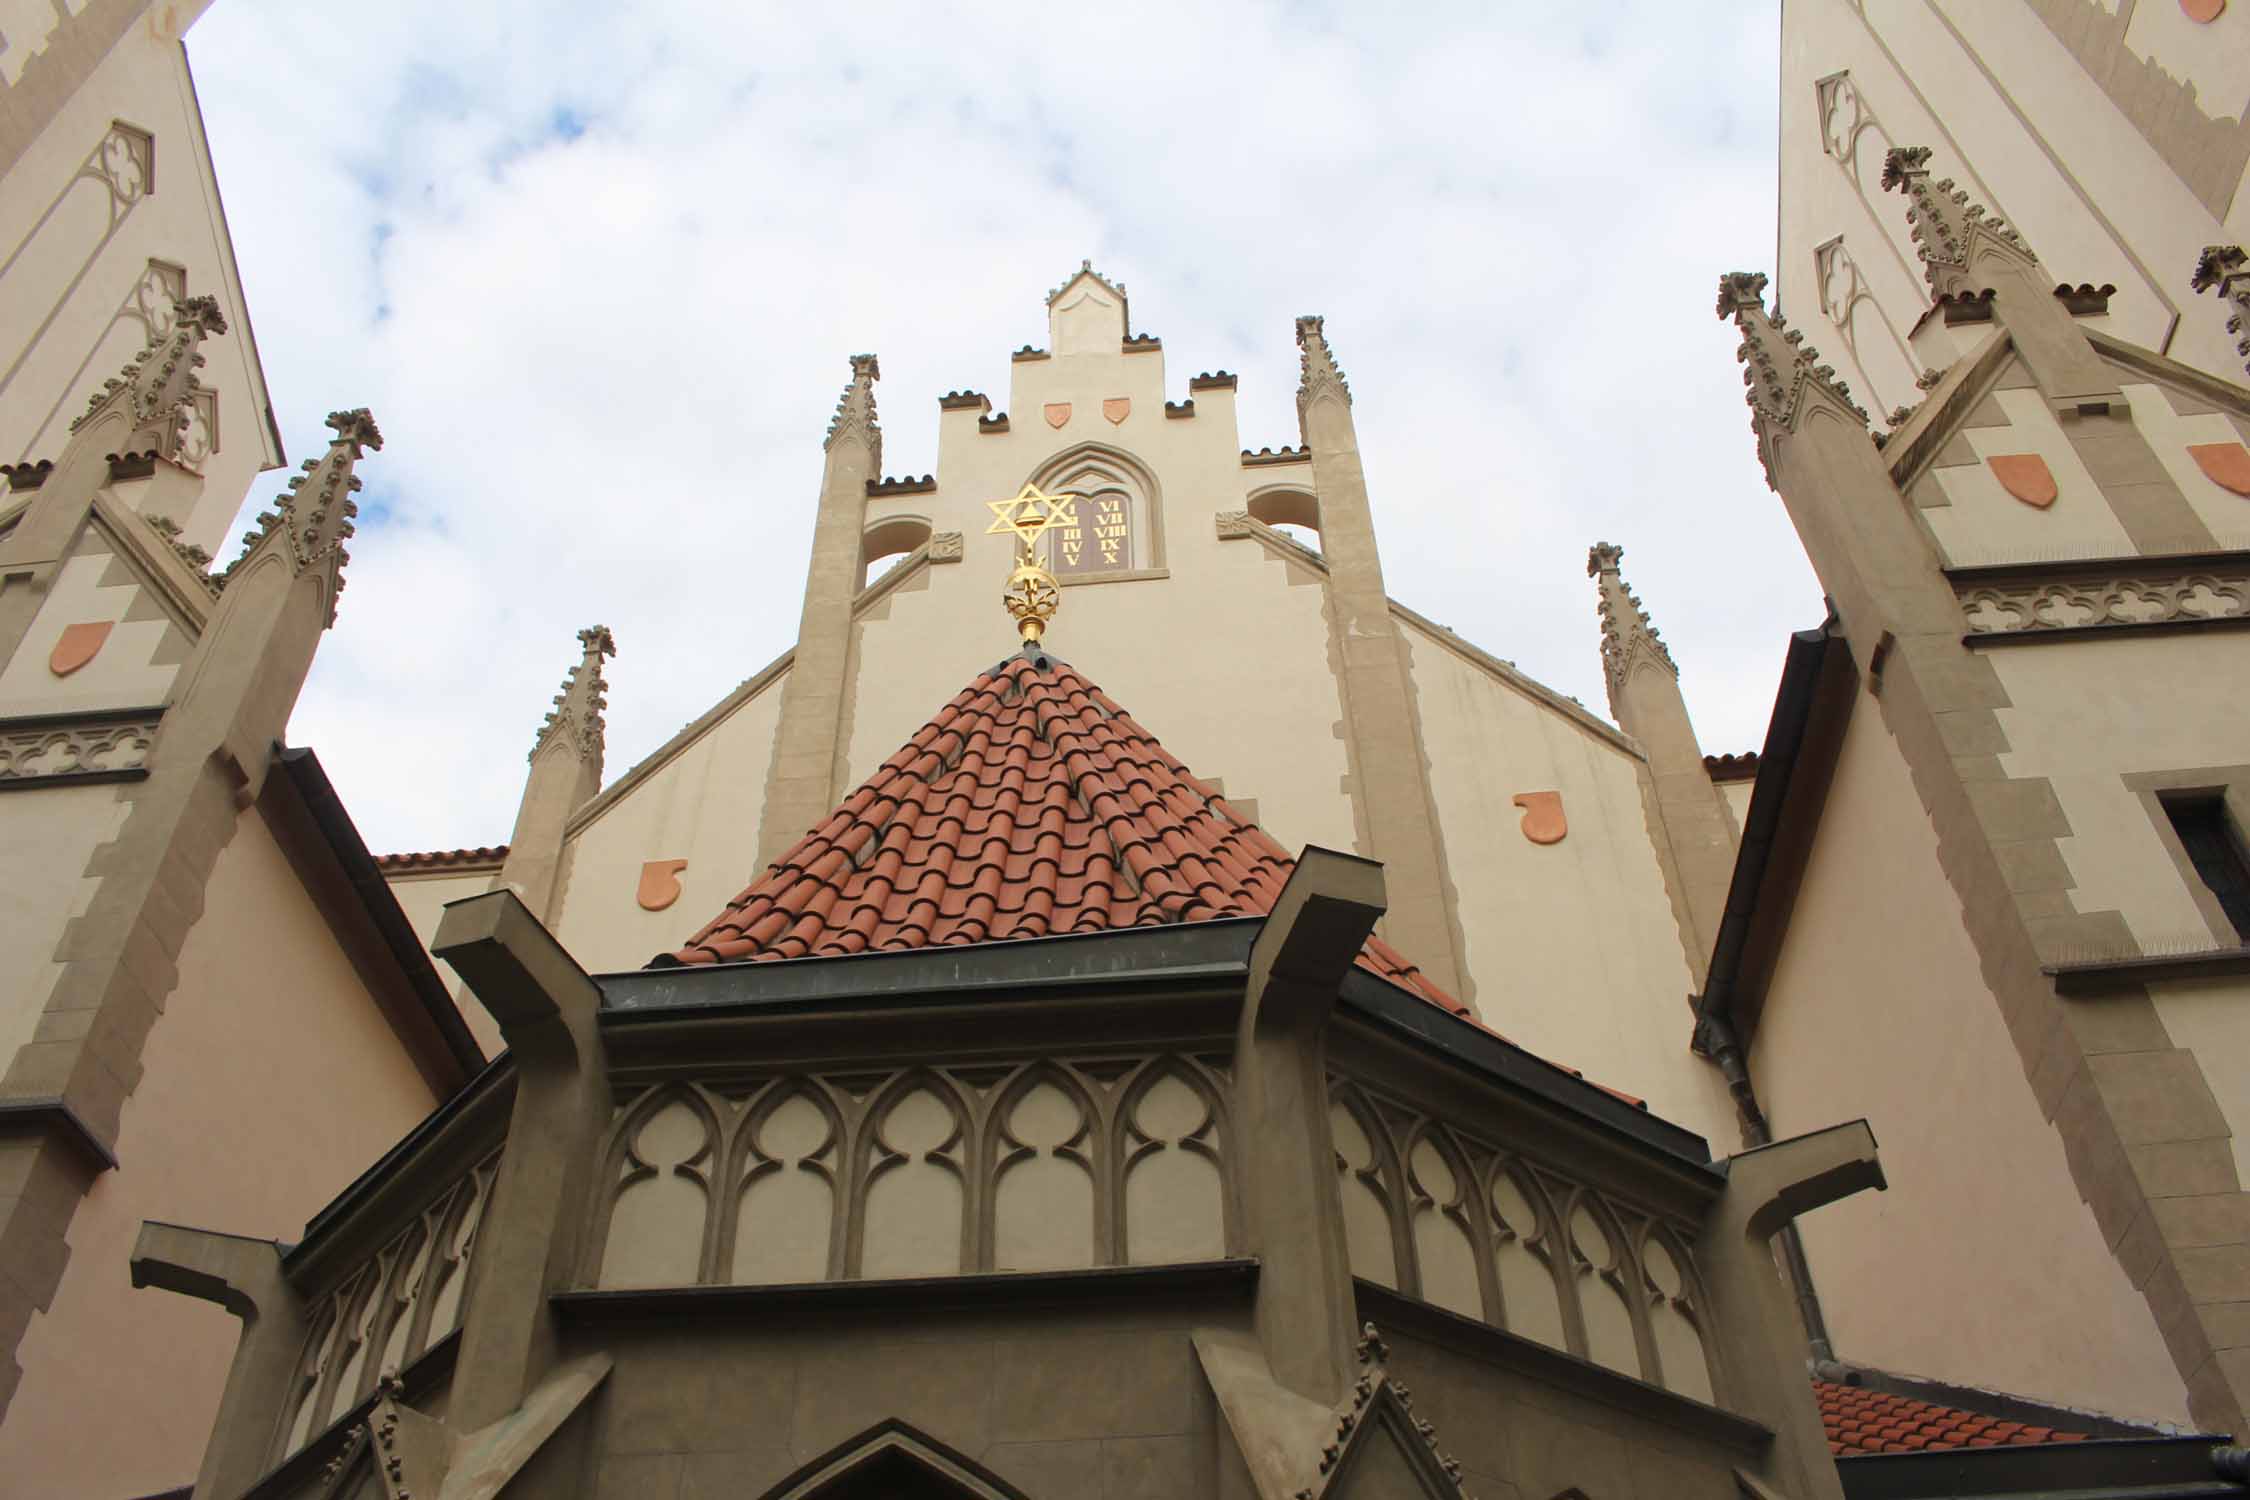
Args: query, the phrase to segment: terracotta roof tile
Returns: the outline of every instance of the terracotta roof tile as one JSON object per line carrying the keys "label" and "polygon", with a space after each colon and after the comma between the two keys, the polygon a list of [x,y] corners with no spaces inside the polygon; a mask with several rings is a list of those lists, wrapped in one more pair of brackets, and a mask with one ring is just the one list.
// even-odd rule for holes
{"label": "terracotta roof tile", "polygon": [[1842,1456],[1980,1447],[2035,1445],[2084,1441],[2089,1434],[2019,1423],[1986,1414],[1865,1388],[1815,1379],[1813,1386],[1832,1454]]}
{"label": "terracotta roof tile", "polygon": [[497,865],[505,861],[509,846],[501,845],[436,851],[395,853],[376,856],[376,867],[386,872],[398,872],[474,866]]}
{"label": "terracotta roof tile", "polygon": [[[1267,914],[1294,869],[1291,855],[1162,748],[1155,738],[1073,668],[1043,653],[1023,652],[981,675],[670,959],[685,964],[755,961],[1009,940]],[[1473,1019],[1465,1007],[1383,941],[1368,939],[1359,966],[1449,1012]]]}

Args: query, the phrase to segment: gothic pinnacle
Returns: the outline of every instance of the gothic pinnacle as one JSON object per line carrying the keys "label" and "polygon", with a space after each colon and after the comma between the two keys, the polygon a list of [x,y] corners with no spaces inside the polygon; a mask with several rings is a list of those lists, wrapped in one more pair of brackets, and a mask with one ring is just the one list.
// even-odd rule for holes
{"label": "gothic pinnacle", "polygon": [[1864,427],[1869,413],[1852,401],[1848,387],[1828,365],[1816,363],[1818,353],[1805,343],[1801,332],[1788,327],[1781,313],[1767,313],[1761,297],[1769,279],[1762,273],[1730,272],[1720,278],[1716,316],[1733,323],[1744,336],[1736,357],[1745,366],[1743,379],[1770,487],[1773,481],[1772,440],[1795,430],[1803,413],[1807,391],[1816,391],[1829,397],[1840,410],[1851,413]]}
{"label": "gothic pinnacle", "polygon": [[873,385],[880,377],[878,357],[873,354],[858,354],[850,357],[852,375],[841,397],[827,433],[824,447],[830,449],[846,437],[856,437],[870,447],[870,469],[878,475],[881,470],[881,433],[877,417]]}
{"label": "gothic pinnacle", "polygon": [[603,624],[580,630],[577,637],[582,649],[581,661],[566,675],[529,757],[534,760],[551,743],[561,740],[578,758],[598,757],[603,749],[605,732],[606,684],[602,674],[602,658],[617,654],[613,633]]}
{"label": "gothic pinnacle", "polygon": [[1676,676],[1678,668],[1639,598],[1623,580],[1619,569],[1624,549],[1602,541],[1589,548],[1587,574],[1598,582],[1597,610],[1602,632],[1601,651],[1614,712],[1636,652],[1651,655]]}
{"label": "gothic pinnacle", "polygon": [[1983,289],[1971,282],[1977,242],[2028,268],[2037,266],[2036,257],[2015,231],[1975,202],[1949,178],[1930,182],[1927,164],[1932,153],[1927,146],[1894,147],[1886,154],[1880,186],[1886,191],[1896,188],[1909,198],[1908,220],[1928,284],[1938,296]]}
{"label": "gothic pinnacle", "polygon": [[[2215,291],[2230,310],[2225,326],[2227,331],[2238,336],[2234,347],[2238,353],[2250,358],[2250,257],[2240,245],[2213,245],[2205,248],[2199,257],[2190,282],[2194,292]],[[2250,359],[2244,367],[2250,370]]]}
{"label": "gothic pinnacle", "polygon": [[204,389],[194,372],[206,362],[198,350],[205,337],[225,334],[228,325],[214,297],[198,295],[178,302],[170,331],[147,346],[90,399],[87,411],[71,423],[72,434],[95,428],[103,416],[113,413],[123,416],[127,428],[112,451],[117,455],[154,452],[171,459],[177,454],[195,396]]}
{"label": "gothic pinnacle", "polygon": [[1313,402],[1321,396],[1333,393],[1349,406],[1352,401],[1348,383],[1333,357],[1324,333],[1324,316],[1308,315],[1296,319],[1296,336],[1301,352],[1301,377],[1297,400],[1301,420]]}
{"label": "gothic pinnacle", "polygon": [[263,512],[245,540],[243,553],[221,578],[221,585],[243,571],[257,555],[270,548],[283,553],[292,577],[316,566],[332,566],[334,580],[329,595],[327,623],[333,624],[336,598],[343,588],[342,569],[350,558],[345,544],[356,531],[352,523],[359,510],[351,495],[363,487],[353,468],[367,450],[381,450],[383,437],[368,408],[331,412],[325,420],[334,435],[323,457],[303,461],[303,473],[290,479],[276,510]]}

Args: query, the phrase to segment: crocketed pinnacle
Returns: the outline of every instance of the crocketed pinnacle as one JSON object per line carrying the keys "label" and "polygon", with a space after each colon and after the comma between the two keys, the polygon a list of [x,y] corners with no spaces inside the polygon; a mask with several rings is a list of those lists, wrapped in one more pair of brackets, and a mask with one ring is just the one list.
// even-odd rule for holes
{"label": "crocketed pinnacle", "polygon": [[1774,440],[1798,429],[1808,399],[1827,399],[1865,425],[1869,413],[1852,401],[1848,387],[1828,365],[1816,363],[1817,354],[1778,312],[1768,315],[1761,297],[1769,279],[1762,273],[1730,272],[1720,278],[1717,305],[1718,318],[1733,322],[1743,335],[1736,357],[1745,366],[1743,378],[1769,486],[1774,482],[1772,451]]}
{"label": "crocketed pinnacle", "polygon": [[224,334],[228,326],[215,297],[198,295],[178,302],[170,332],[145,347],[89,401],[88,410],[70,424],[73,434],[92,428],[108,413],[122,414],[127,427],[111,451],[117,456],[155,454],[176,459],[182,434],[190,422],[192,401],[204,388],[194,372],[206,362],[198,350],[205,337]]}
{"label": "crocketed pinnacle", "polygon": [[606,686],[602,671],[602,659],[616,654],[615,640],[607,625],[597,625],[580,630],[577,635],[583,653],[580,662],[566,675],[529,757],[534,760],[552,744],[561,743],[578,759],[599,758],[604,751]]}
{"label": "crocketed pinnacle", "polygon": [[1678,669],[1641,601],[1620,576],[1623,548],[1604,542],[1589,548],[1587,574],[1598,582],[1598,613],[1602,634],[1601,647],[1613,715],[1620,714],[1622,691],[1636,660],[1652,659],[1676,678]]}
{"label": "crocketed pinnacle", "polygon": [[2216,291],[2228,308],[2226,331],[2237,336],[2235,350],[2246,357],[2245,369],[2250,369],[2250,257],[2240,245],[2213,245],[2205,248],[2199,256],[2191,281],[2194,292]]}
{"label": "crocketed pinnacle", "polygon": [[881,431],[878,423],[873,385],[880,377],[878,358],[873,354],[859,354],[850,357],[852,376],[841,397],[827,433],[824,448],[833,449],[839,442],[850,438],[866,443],[870,451],[870,471],[879,474],[881,469]]}
{"label": "crocketed pinnacle", "polygon": [[333,580],[328,597],[328,624],[334,624],[336,598],[343,588],[342,568],[350,560],[345,544],[355,531],[352,521],[359,509],[350,496],[363,487],[353,470],[367,449],[381,450],[383,437],[368,408],[330,413],[325,421],[335,434],[322,457],[303,461],[303,473],[290,479],[277,509],[261,513],[245,540],[243,552],[219,580],[222,587],[267,551],[283,555],[293,577],[318,566],[330,569]]}
{"label": "crocketed pinnacle", "polygon": [[1301,377],[1297,400],[1300,422],[1314,401],[1323,395],[1333,393],[1350,406],[1351,398],[1348,383],[1334,359],[1324,334],[1324,317],[1307,314],[1296,319],[1296,334],[1301,353]]}
{"label": "crocketed pinnacle", "polygon": [[1948,178],[1930,182],[1927,166],[1932,151],[1926,146],[1895,147],[1886,154],[1881,183],[1883,190],[1900,189],[1909,199],[1908,221],[1930,286],[1940,296],[1982,289],[1976,282],[1990,280],[1981,271],[1972,277],[1972,266],[1981,253],[1996,254],[2027,269],[2035,269],[2038,260],[2016,231],[1975,203]]}

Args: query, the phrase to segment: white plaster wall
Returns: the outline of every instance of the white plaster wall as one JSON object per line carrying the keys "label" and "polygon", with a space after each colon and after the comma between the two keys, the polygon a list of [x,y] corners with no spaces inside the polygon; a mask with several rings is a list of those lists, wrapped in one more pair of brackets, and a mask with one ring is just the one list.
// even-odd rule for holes
{"label": "white plaster wall", "polygon": [[[651,772],[648,777],[577,830],[566,846],[560,915],[553,928],[581,966],[594,973],[639,968],[656,954],[677,949],[755,878],[758,825],[786,673],[780,674],[757,694]],[[664,859],[686,859],[678,901],[659,913],[642,910],[636,897],[644,863]]]}
{"label": "white plaster wall", "polygon": [[[60,568],[14,659],[0,671],[0,717],[101,708],[148,707],[166,702],[179,664],[151,662],[170,627],[166,619],[123,620],[143,590],[137,582],[104,587],[102,581],[119,559],[106,552],[70,557]],[[49,666],[51,651],[69,625],[100,621],[116,622],[94,659],[68,676],[57,678]]]}
{"label": "white plaster wall", "polygon": [[[122,316],[153,259],[184,267],[188,295],[218,294],[231,331],[204,343],[201,381],[218,392],[218,448],[203,466],[207,484],[194,515],[182,518],[184,539],[215,550],[256,473],[281,461],[264,413],[266,397],[179,33],[190,16],[160,14],[130,28],[0,183],[0,326],[0,459],[56,458],[86,401],[145,344],[145,324]],[[139,127],[155,137],[154,190],[137,199],[111,232],[111,191],[99,181],[72,181],[115,119]]]}
{"label": "white plaster wall", "polygon": [[[1584,1070],[1595,1081],[1647,1100],[1653,1113],[1705,1136],[1722,1155],[1738,1144],[1732,1107],[1716,1070],[1691,1055],[1690,977],[1674,913],[1648,833],[1637,758],[1471,663],[1415,627],[1406,627],[1426,747],[1477,1003],[1486,1024],[1548,1061]],[[1569,831],[1557,845],[1535,845],[1523,835],[1516,793],[1559,790]]]}
{"label": "white plaster wall", "polygon": [[17,1048],[30,1040],[61,968],[51,960],[67,923],[87,910],[100,883],[81,876],[93,851],[116,837],[129,808],[118,800],[116,785],[31,787],[0,794],[0,816],[6,819],[7,836],[0,840],[0,1071],[14,1059]]}
{"label": "white plaster wall", "polygon": [[[1907,242],[1904,198],[1875,191],[1882,153],[1890,145],[1929,145],[1936,175],[1954,177],[1993,213],[2017,226],[2057,280],[2116,283],[2111,332],[2233,380],[2242,372],[2216,305],[2188,293],[2187,276],[2202,245],[2238,238],[2250,208],[2238,191],[2227,228],[2217,221],[2027,5],[1984,0],[1787,0],[1782,17],[1780,283],[1789,311],[1829,361],[1851,376],[1854,365],[1818,311],[1810,281],[1813,246],[1843,233],[1894,324],[1906,329],[1927,304],[1927,291]],[[2232,62],[2250,35],[2250,17],[2237,5],[2213,27],[2187,26],[2174,4],[2139,5],[2128,44],[2157,47],[2165,67],[2232,82],[2203,89],[2203,107],[2215,116],[2237,116],[2244,106],[2243,69]],[[1821,148],[1815,80],[1846,70],[1882,125],[1860,143],[1860,191]],[[1882,390],[1867,404],[1877,412],[1915,397]]]}
{"label": "white plaster wall", "polygon": [[[219,1308],[166,1292],[129,1290],[126,1265],[144,1218],[267,1238],[297,1240],[307,1219],[426,1115],[437,1103],[254,808],[244,816],[208,882],[205,910],[179,957],[180,980],[144,1046],[141,1082],[124,1107],[117,1149],[121,1167],[98,1177],[69,1225],[70,1260],[50,1308],[33,1318],[17,1354],[26,1374],[0,1427],[0,1488],[12,1495],[141,1495],[169,1488],[193,1476],[217,1409],[240,1324]],[[101,1441],[58,1442],[55,1433],[84,1430],[89,1412],[101,1413]]]}
{"label": "white plaster wall", "polygon": [[2056,481],[2057,499],[2043,510],[2016,499],[2004,488],[1988,463],[1931,469],[1929,475],[1951,504],[1921,511],[1948,565],[1972,565],[2008,561],[2133,555],[2137,550],[2100,488],[2049,411],[2039,390],[2029,386],[1995,391],[1991,398],[2009,419],[2008,427],[1965,427],[1960,434],[1980,459],[2027,453],[2041,456]]}
{"label": "white plaster wall", "polygon": [[1959,905],[1937,861],[1935,834],[1874,700],[1861,700],[1849,725],[1813,854],[1752,1046],[1752,1072],[1777,1139],[1864,1116],[1877,1137],[1890,1189],[1857,1195],[1799,1220],[1839,1356],[1901,1373],[1937,1377],[2126,1416],[2186,1421],[2186,1393],[2144,1299],[2118,1265],[2073,1183],[2058,1134],[2044,1118],[1982,975]]}
{"label": "white plaster wall", "polygon": [[[2144,952],[2201,951],[2226,940],[2208,926],[2142,798],[2122,780],[2128,774],[2250,764],[2250,737],[2244,734],[2243,704],[2250,701],[2250,655],[2235,635],[2205,634],[2132,638],[1989,653],[2012,705],[1998,715],[2014,749],[2001,759],[2010,776],[2048,778],[2073,832],[2058,843],[2077,885],[2071,897],[2077,911],[2118,910]],[[2238,1170],[2250,1181],[2250,1051],[2250,980],[2229,979],[2151,985],[2151,997],[2175,1044],[2194,1050],[2232,1131]]]}

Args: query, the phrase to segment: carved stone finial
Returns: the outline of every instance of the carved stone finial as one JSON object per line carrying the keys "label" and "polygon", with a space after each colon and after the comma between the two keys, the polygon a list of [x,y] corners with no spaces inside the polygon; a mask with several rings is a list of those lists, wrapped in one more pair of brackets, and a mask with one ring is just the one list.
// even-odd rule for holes
{"label": "carved stone finial", "polygon": [[87,411],[70,424],[73,434],[87,428],[108,412],[122,413],[131,429],[117,440],[117,455],[155,453],[169,459],[177,457],[195,397],[205,389],[194,372],[206,362],[198,350],[205,337],[224,334],[228,325],[215,298],[206,295],[183,299],[177,304],[172,329],[142,350],[90,400]]}
{"label": "carved stone finial", "polygon": [[1301,352],[1301,379],[1297,399],[1300,419],[1317,398],[1333,394],[1349,406],[1352,398],[1347,381],[1334,359],[1324,334],[1324,317],[1307,314],[1296,319],[1296,336]]}
{"label": "carved stone finial", "polygon": [[845,389],[827,433],[824,447],[830,449],[848,436],[869,445],[870,469],[878,475],[881,471],[881,433],[877,417],[873,385],[880,377],[878,357],[872,353],[850,356],[852,375]]}
{"label": "carved stone finial", "polygon": [[1864,427],[1869,413],[1851,399],[1849,388],[1828,365],[1817,363],[1817,352],[1804,342],[1802,333],[1788,327],[1782,315],[1765,311],[1762,294],[1768,279],[1763,273],[1728,272],[1720,278],[1716,315],[1723,321],[1732,321],[1744,337],[1737,350],[1737,359],[1745,366],[1743,378],[1769,486],[1774,483],[1773,448],[1776,440],[1798,429],[1808,398],[1826,398],[1840,411],[1852,414]]}
{"label": "carved stone finial", "polygon": [[1930,182],[1927,165],[1932,152],[1925,146],[1893,147],[1886,155],[1880,186],[1886,191],[1897,188],[1909,198],[1908,219],[1928,283],[1939,295],[1972,289],[1972,264],[1979,249],[1994,251],[2025,267],[2037,266],[2036,257],[2017,232],[1976,204],[1949,178]]}
{"label": "carved stone finial", "polygon": [[285,557],[293,577],[315,567],[332,568],[327,624],[334,623],[336,598],[343,588],[342,569],[350,558],[345,544],[356,531],[352,523],[359,510],[351,495],[363,487],[353,468],[367,450],[383,448],[383,437],[368,408],[332,412],[325,418],[334,435],[324,456],[303,462],[303,472],[286,483],[287,492],[275,510],[263,512],[245,539],[243,552],[219,580],[221,588],[264,550],[279,550]]}
{"label": "carved stone finial", "polygon": [[1370,1321],[1363,1324],[1360,1337],[1355,1346],[1355,1352],[1359,1363],[1363,1365],[1382,1366],[1390,1356],[1389,1347],[1381,1338],[1375,1324]]}
{"label": "carved stone finial", "polygon": [[2230,309],[2225,326],[2228,332],[2237,336],[2236,351],[2246,357],[2245,369],[2250,369],[2250,257],[2239,245],[2215,245],[2206,247],[2199,256],[2191,281],[2194,292],[2216,291]]}
{"label": "carved stone finial", "polygon": [[1651,660],[1676,678],[1678,669],[1641,601],[1623,580],[1619,569],[1624,549],[1609,543],[1598,543],[1589,549],[1587,574],[1597,581],[1602,656],[1613,717],[1622,717],[1622,692],[1637,662]]}
{"label": "carved stone finial", "polygon": [[529,757],[534,760],[551,744],[560,742],[579,759],[599,758],[604,750],[606,686],[602,671],[602,658],[616,655],[617,648],[611,630],[602,624],[578,631],[583,658],[564,679]]}

